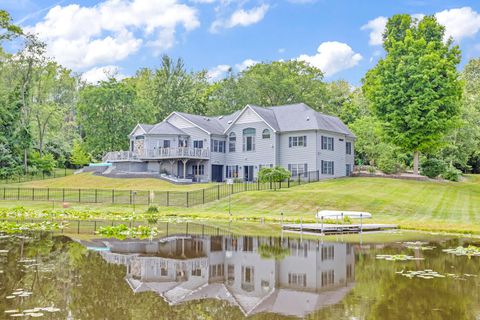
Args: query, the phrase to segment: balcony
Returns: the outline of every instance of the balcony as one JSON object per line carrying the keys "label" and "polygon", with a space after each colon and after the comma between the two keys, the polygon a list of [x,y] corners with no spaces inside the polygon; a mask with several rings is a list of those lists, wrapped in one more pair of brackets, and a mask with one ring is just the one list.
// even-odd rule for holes
{"label": "balcony", "polygon": [[120,151],[108,152],[103,158],[103,162],[109,161],[113,162],[120,161],[128,161],[151,160],[176,159],[209,159],[210,155],[209,149],[194,148],[182,147],[178,147],[174,148],[168,148],[150,149],[146,149],[143,154],[139,154],[129,151]]}

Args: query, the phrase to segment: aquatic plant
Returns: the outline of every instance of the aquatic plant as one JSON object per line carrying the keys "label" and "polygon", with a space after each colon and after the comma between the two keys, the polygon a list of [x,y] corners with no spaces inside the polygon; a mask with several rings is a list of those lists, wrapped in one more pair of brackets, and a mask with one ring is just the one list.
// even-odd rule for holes
{"label": "aquatic plant", "polygon": [[119,224],[121,225],[112,226],[100,227],[98,234],[108,237],[112,237],[120,239],[133,238],[141,238],[139,239],[152,238],[158,236],[159,232],[156,227],[148,226],[127,227],[125,224]]}
{"label": "aquatic plant", "polygon": [[430,269],[426,269],[424,270],[418,270],[412,271],[414,270],[404,271],[404,270],[397,272],[396,273],[400,275],[411,279],[415,278],[428,279],[441,278],[445,278],[446,276],[439,273]]}
{"label": "aquatic plant", "polygon": [[21,233],[27,231],[53,231],[60,230],[63,226],[55,222],[45,221],[37,223],[29,223],[25,222],[21,223],[4,221],[0,221],[0,231],[8,234]]}
{"label": "aquatic plant", "polygon": [[459,246],[455,248],[445,249],[441,251],[458,256],[466,256],[470,258],[471,256],[480,257],[480,247],[478,247],[473,245],[469,245],[469,246],[465,248],[466,247]]}
{"label": "aquatic plant", "polygon": [[424,258],[418,258],[411,256],[403,254],[398,254],[396,255],[378,255],[377,254],[376,259],[382,260],[393,261],[401,261],[420,260],[424,260]]}
{"label": "aquatic plant", "polygon": [[415,241],[413,242],[404,242],[403,244],[406,248],[414,250],[421,250],[423,251],[428,250],[432,250],[436,248],[435,246],[430,246],[426,245],[428,244],[427,242]]}

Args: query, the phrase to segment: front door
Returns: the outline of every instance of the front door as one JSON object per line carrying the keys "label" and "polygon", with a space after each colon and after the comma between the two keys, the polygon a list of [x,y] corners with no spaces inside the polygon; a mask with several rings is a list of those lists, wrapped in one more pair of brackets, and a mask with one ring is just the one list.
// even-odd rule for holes
{"label": "front door", "polygon": [[254,167],[252,166],[244,166],[244,181],[253,181]]}
{"label": "front door", "polygon": [[212,165],[212,179],[210,179],[214,182],[222,182],[223,180],[223,165]]}

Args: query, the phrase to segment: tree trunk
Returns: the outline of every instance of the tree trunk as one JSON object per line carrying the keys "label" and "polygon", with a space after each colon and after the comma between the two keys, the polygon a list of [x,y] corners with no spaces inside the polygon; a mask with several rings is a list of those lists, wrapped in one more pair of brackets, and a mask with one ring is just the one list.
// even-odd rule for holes
{"label": "tree trunk", "polygon": [[28,154],[27,156],[28,151],[26,147],[24,150],[24,171],[26,175],[28,172]]}
{"label": "tree trunk", "polygon": [[413,173],[416,175],[420,174],[419,173],[419,151],[414,151],[413,168]]}

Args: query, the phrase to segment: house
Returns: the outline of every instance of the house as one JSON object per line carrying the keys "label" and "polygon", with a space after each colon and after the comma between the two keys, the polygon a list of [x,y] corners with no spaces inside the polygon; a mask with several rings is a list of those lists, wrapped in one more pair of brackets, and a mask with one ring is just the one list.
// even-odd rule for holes
{"label": "house", "polygon": [[[345,243],[332,243],[310,240],[251,237],[221,236],[178,236],[153,241],[147,240],[130,240],[126,241],[108,240],[109,251],[100,251],[106,262],[126,265],[126,281],[135,293],[151,291],[160,295],[170,306],[193,300],[212,299],[220,299],[238,307],[247,316],[265,312],[300,317],[305,317],[309,314],[329,305],[338,303],[350,292],[354,285],[355,258],[353,245]],[[268,256],[269,248],[280,249],[286,253],[282,257]]]}
{"label": "house", "polygon": [[259,170],[263,167],[281,166],[291,171],[293,177],[306,177],[308,172],[316,174],[320,178],[327,178],[347,176],[351,174],[354,161],[354,146],[355,136],[339,118],[319,113],[303,103],[270,107],[263,107],[248,105],[241,110],[229,115],[214,117],[210,117],[177,112],[173,112],[163,121],[154,125],[138,124],[129,135],[130,143],[130,151],[108,152],[102,160],[113,164],[111,171],[137,173],[156,173],[177,181],[199,181],[203,182],[212,181],[220,182],[230,178],[252,181],[256,180]]}

